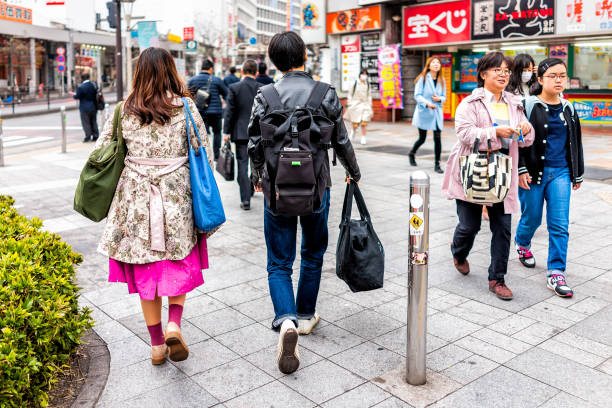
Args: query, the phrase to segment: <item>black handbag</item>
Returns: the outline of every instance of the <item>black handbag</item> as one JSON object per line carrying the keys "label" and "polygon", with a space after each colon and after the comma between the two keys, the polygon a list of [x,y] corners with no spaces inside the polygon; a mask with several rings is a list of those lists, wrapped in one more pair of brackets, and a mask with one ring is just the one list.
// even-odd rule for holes
{"label": "black handbag", "polygon": [[[382,288],[384,277],[384,248],[375,232],[364,200],[359,188],[354,181],[347,185],[344,201],[336,254],[336,273],[338,277],[346,282],[352,292],[367,291]],[[351,215],[353,196],[354,196],[360,215],[360,220],[351,220]]]}
{"label": "black handbag", "polygon": [[232,152],[230,143],[228,140],[223,146],[216,164],[216,170],[223,176],[225,180],[229,181],[233,181],[235,176],[234,169],[234,161],[235,161],[233,152]]}

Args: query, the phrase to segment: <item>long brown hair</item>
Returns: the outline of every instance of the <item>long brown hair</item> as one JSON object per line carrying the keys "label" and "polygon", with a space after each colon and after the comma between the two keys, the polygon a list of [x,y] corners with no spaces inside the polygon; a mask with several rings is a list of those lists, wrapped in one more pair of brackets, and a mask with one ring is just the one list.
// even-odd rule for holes
{"label": "long brown hair", "polygon": [[[439,57],[435,56],[430,56],[426,61],[425,66],[421,73],[415,78],[414,82],[415,84],[420,80],[418,79],[423,78],[424,81],[426,77],[426,75],[429,71],[431,63],[435,60],[438,60],[441,66],[441,61]],[[445,87],[445,81],[442,75],[441,74],[441,70],[439,70],[437,78],[440,78],[443,88]]]}
{"label": "long brown hair", "polygon": [[173,105],[173,100],[177,97],[189,96],[185,83],[178,74],[171,53],[161,48],[151,47],[144,50],[139,56],[133,82],[133,89],[125,103],[125,111],[138,117],[143,125],[155,122],[162,125],[167,123],[172,116],[173,110],[183,105]]}

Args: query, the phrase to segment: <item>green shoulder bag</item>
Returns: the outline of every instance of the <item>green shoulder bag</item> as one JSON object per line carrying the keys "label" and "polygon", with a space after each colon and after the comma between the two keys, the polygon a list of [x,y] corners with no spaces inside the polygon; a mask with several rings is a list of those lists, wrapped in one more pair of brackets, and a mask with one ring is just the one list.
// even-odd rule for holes
{"label": "green shoulder bag", "polygon": [[127,150],[122,134],[121,119],[121,112],[122,104],[119,103],[114,112],[112,137],[111,142],[93,151],[90,155],[83,169],[75,192],[73,208],[82,215],[96,222],[100,221],[106,217],[115,193],[119,179],[124,168],[124,162]]}

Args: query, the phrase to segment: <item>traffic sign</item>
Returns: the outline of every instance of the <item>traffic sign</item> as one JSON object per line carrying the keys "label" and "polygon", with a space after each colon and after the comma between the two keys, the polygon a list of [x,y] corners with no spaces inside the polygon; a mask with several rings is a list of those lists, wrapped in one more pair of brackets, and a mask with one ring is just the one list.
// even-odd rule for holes
{"label": "traffic sign", "polygon": [[257,41],[256,38],[257,37],[252,37],[249,39],[249,43],[252,45],[255,45]]}
{"label": "traffic sign", "polygon": [[185,44],[186,52],[189,52],[194,53],[192,52],[197,52],[197,42],[193,40],[189,40],[191,41],[186,41]]}
{"label": "traffic sign", "polygon": [[58,71],[63,72],[65,70],[65,66],[63,65],[58,65]]}
{"label": "traffic sign", "polygon": [[56,53],[59,55],[64,55],[65,53],[65,48],[61,47],[59,47],[56,49]]}
{"label": "traffic sign", "polygon": [[65,61],[65,57],[62,55],[58,55],[57,57],[57,61],[60,63],[64,63]]}

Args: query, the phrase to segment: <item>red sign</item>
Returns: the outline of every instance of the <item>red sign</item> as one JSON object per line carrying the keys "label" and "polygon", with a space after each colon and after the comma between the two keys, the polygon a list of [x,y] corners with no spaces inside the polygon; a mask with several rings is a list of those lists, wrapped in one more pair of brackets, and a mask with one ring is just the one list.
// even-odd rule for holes
{"label": "red sign", "polygon": [[65,5],[65,1],[47,1],[46,4],[47,6],[54,5]]}
{"label": "red sign", "polygon": [[441,3],[433,3],[421,6],[409,7],[404,7],[403,14],[403,25],[404,32],[403,37],[403,46],[461,42],[470,40],[471,16],[471,4],[470,0],[460,0]]}
{"label": "red sign", "polygon": [[360,35],[348,35],[342,37],[341,44],[341,53],[351,53],[360,52]]}
{"label": "red sign", "polygon": [[194,40],[194,27],[184,27],[183,32],[183,40],[186,41]]}
{"label": "red sign", "polygon": [[65,53],[65,48],[61,47],[57,47],[59,48],[56,48],[56,53],[59,55],[64,55]]}

